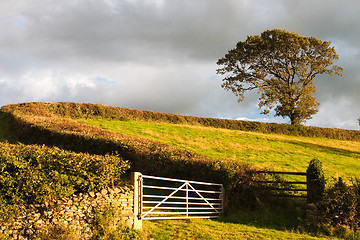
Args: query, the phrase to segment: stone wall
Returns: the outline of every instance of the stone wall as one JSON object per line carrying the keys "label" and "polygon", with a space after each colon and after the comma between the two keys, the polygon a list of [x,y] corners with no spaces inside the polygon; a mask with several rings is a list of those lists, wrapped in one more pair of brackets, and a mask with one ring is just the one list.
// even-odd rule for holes
{"label": "stone wall", "polygon": [[121,209],[117,217],[118,224],[122,224],[133,227],[134,221],[134,195],[133,190],[128,187],[122,188],[114,188],[104,189],[100,192],[74,195],[60,200],[55,200],[49,203],[40,205],[32,205],[24,207],[20,210],[21,214],[15,218],[15,221],[7,222],[0,225],[0,233],[8,238],[19,239],[35,239],[47,233],[51,229],[61,232],[61,229],[75,232],[79,237],[79,239],[89,239],[93,235],[91,226],[94,222],[94,212],[102,213],[111,206],[114,209]]}
{"label": "stone wall", "polygon": [[320,212],[317,207],[316,204],[312,203],[308,204],[307,204],[305,208],[306,212],[305,220],[305,224],[311,225],[313,226],[317,226],[320,222]]}

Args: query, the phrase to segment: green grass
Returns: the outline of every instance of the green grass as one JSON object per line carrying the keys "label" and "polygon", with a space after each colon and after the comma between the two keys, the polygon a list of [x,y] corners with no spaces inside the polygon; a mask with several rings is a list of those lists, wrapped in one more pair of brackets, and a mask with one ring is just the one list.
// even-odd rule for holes
{"label": "green grass", "polygon": [[337,239],[335,238],[330,238],[329,236],[321,238],[312,236],[307,233],[303,233],[287,230],[280,230],[237,223],[229,223],[220,221],[205,219],[194,219],[190,220],[178,220],[156,221],[144,221],[144,226],[147,231],[151,232],[150,237],[157,240],[166,239],[202,239],[206,240],[217,239],[282,239],[286,240],[291,239]]}
{"label": "green grass", "polygon": [[167,143],[171,145],[205,155],[215,159],[229,159],[248,162],[260,167],[276,170],[305,171],[311,159],[317,158],[323,162],[325,172],[327,176],[352,176],[357,175],[360,169],[360,142],[336,140],[319,138],[299,137],[283,135],[241,131],[198,126],[138,121],[96,120],[80,120],[83,122],[101,127],[101,128],[124,133],[125,134],[143,137]]}
{"label": "green grass", "polygon": [[217,219],[201,219],[148,221],[148,220],[143,221],[144,228],[150,238],[157,239],[285,239],[338,239],[329,236],[325,236],[321,231],[314,231],[310,234],[309,229],[301,225],[303,213],[301,206],[293,202],[293,208],[282,208],[280,203],[280,205],[271,209],[263,208],[259,208],[254,210],[244,209],[231,209],[231,214],[225,217],[221,217]]}

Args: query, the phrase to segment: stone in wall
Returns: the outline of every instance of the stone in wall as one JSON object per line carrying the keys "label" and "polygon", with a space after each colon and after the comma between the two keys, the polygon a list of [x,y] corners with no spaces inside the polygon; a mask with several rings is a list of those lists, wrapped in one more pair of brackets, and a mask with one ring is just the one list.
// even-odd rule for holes
{"label": "stone in wall", "polygon": [[51,229],[58,231],[70,231],[75,232],[83,239],[89,239],[93,236],[91,227],[94,221],[94,212],[103,213],[109,206],[117,209],[121,209],[121,213],[118,217],[119,224],[123,224],[131,227],[134,221],[133,216],[133,190],[129,187],[123,187],[121,188],[112,188],[104,189],[99,192],[91,192],[84,194],[75,195],[43,204],[38,204],[22,207],[21,212],[12,223],[3,222],[0,226],[0,233],[4,236],[14,239],[37,239],[41,234],[45,234]]}
{"label": "stone in wall", "polygon": [[309,203],[311,204],[307,204],[305,208],[306,212],[305,222],[306,224],[315,226],[319,224],[319,212],[318,207],[313,203]]}

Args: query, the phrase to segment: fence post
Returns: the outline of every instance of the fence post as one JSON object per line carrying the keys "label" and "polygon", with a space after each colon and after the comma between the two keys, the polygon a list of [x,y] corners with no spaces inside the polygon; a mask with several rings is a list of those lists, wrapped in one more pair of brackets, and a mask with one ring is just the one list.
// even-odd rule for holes
{"label": "fence post", "polygon": [[314,159],[310,161],[310,162],[306,172],[307,180],[307,203],[316,203],[320,201],[325,190],[325,184],[326,184],[323,171],[322,168],[322,164],[318,159]]}
{"label": "fence post", "polygon": [[133,203],[134,211],[134,216],[133,228],[137,230],[142,230],[141,208],[142,202],[142,174],[139,172],[133,172],[132,175],[132,180],[134,188],[134,205]]}

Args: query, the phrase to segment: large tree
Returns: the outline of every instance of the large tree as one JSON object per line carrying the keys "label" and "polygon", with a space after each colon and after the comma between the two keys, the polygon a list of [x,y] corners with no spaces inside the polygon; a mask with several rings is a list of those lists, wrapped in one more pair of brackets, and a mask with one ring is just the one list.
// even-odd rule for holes
{"label": "large tree", "polygon": [[318,74],[341,75],[343,68],[333,65],[333,61],[339,59],[334,48],[329,41],[322,41],[314,37],[307,37],[283,30],[277,29],[264,31],[261,35],[252,36],[248,36],[246,41],[237,43],[236,48],[231,50],[222,58],[218,60],[217,64],[223,66],[217,70],[217,73],[224,75],[222,87],[233,92],[238,98],[239,102],[243,100],[245,91],[257,89],[260,96],[259,109],[263,109],[262,114],[269,114],[270,110],[275,108],[275,116],[289,117],[292,125],[300,124],[311,118],[313,114],[318,112],[319,103],[316,99],[316,87],[313,80]]}

